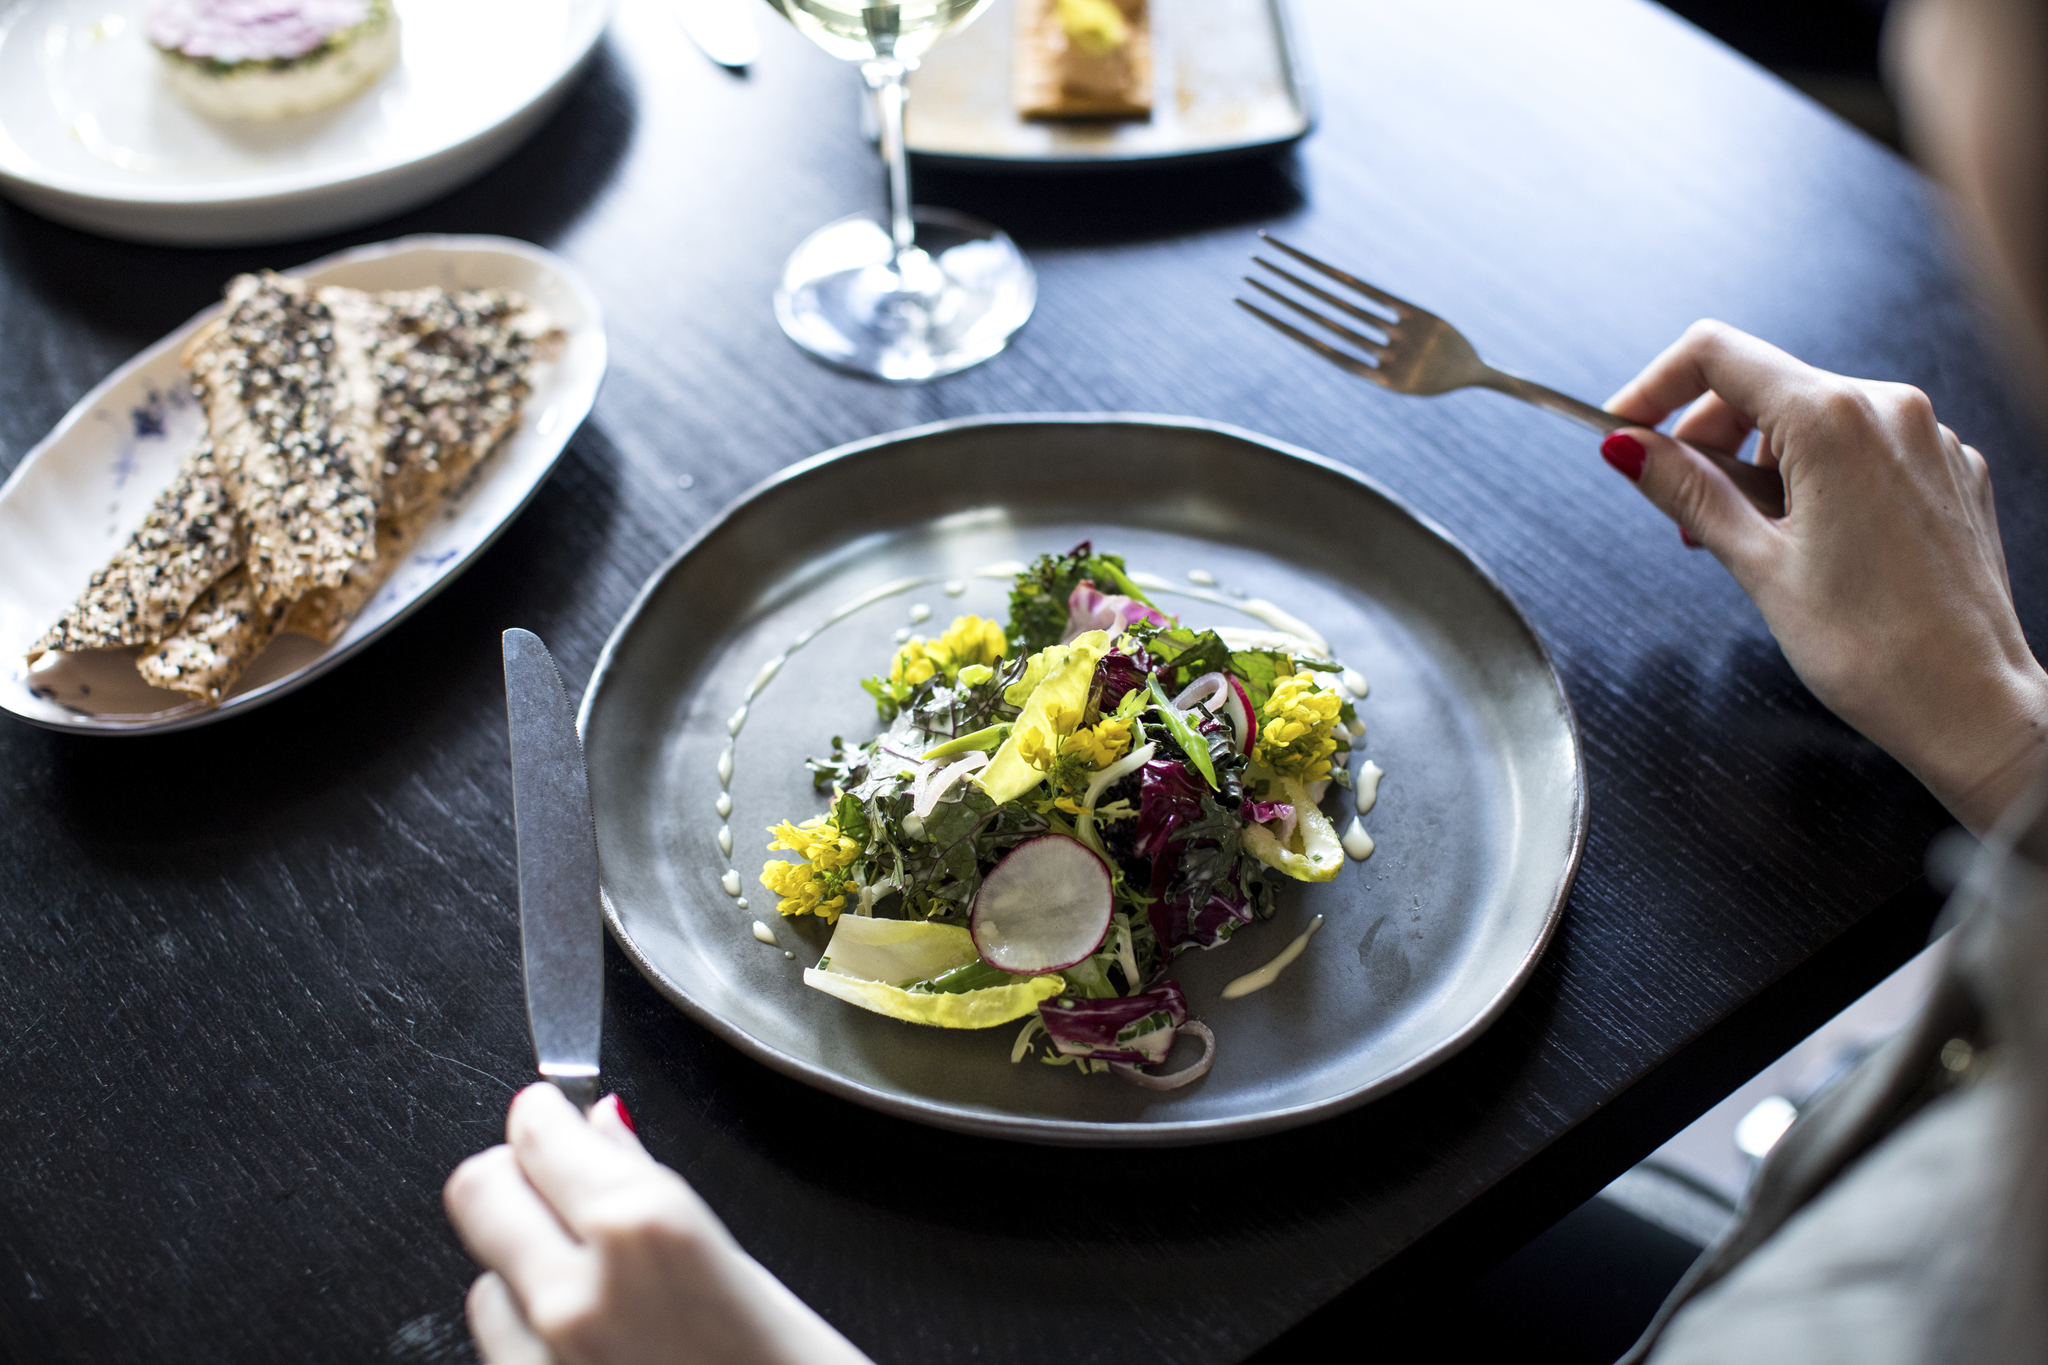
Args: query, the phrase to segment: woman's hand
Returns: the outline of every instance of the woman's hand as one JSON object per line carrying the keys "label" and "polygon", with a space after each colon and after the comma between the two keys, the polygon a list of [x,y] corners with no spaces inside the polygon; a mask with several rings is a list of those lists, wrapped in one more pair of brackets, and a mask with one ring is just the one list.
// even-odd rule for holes
{"label": "woman's hand", "polygon": [[556,1087],[542,1082],[514,1098],[506,1123],[507,1143],[471,1157],[455,1170],[444,1189],[444,1204],[459,1235],[486,1272],[472,1285],[467,1304],[470,1329],[486,1365],[679,1365],[698,1361],[753,1365],[867,1365],[866,1358],[738,1246],[715,1215],[680,1177],[645,1153],[615,1095],[606,1097],[584,1119]]}
{"label": "woman's hand", "polygon": [[[1795,671],[1825,706],[1904,763],[1968,828],[1985,831],[2048,752],[2048,676],[2030,653],[2012,605],[1988,473],[1982,457],[1937,422],[1927,396],[1910,386],[1851,379],[1821,371],[1724,324],[1703,320],[1610,400],[1608,409],[1643,425],[1608,437],[1601,454],[1679,524],[1689,541],[1711,550],[1754,600]],[[1761,515],[1694,446],[1735,454],[1753,429],[1761,434],[1757,463],[1778,466],[1786,485],[1788,515],[1778,522]],[[1671,438],[1648,429],[1690,402]]]}

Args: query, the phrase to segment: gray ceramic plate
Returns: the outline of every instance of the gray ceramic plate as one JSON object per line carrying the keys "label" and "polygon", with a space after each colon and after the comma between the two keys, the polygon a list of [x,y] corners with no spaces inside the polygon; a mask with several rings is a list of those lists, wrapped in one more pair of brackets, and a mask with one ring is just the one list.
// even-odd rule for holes
{"label": "gray ceramic plate", "polygon": [[[1583,846],[1588,808],[1571,707],[1541,643],[1492,577],[1442,532],[1363,477],[1321,457],[1214,424],[1171,418],[1075,416],[960,420],[860,442],[791,467],[734,505],[653,577],[607,644],[583,701],[582,719],[611,925],[621,945],[669,1000],[747,1054],[821,1089],[908,1118],[975,1133],[1074,1145],[1191,1143],[1241,1137],[1307,1123],[1389,1091],[1458,1051],[1503,1010],[1534,965],[1560,914]],[[802,762],[839,735],[864,738],[875,730],[874,706],[855,680],[886,665],[897,635],[927,608],[931,632],[962,611],[1002,619],[1007,581],[974,572],[1086,540],[1186,589],[1190,571],[1276,604],[1318,628],[1370,682],[1365,750],[1387,773],[1368,823],[1378,851],[1322,887],[1283,883],[1276,920],[1249,926],[1219,950],[1183,956],[1175,973],[1220,1042],[1211,1074],[1168,1094],[1007,1057],[1018,1025],[971,1033],[923,1029],[862,1011],[800,984],[824,944],[824,925],[779,920],[757,879],[770,823],[822,811]],[[1221,985],[1275,955],[1318,912],[1327,924],[1275,987],[1223,1002]],[[1188,624],[1262,626],[1216,601],[1170,598]],[[735,715],[768,662],[787,653],[733,738]],[[731,746],[730,818],[718,814],[721,758]],[[741,909],[720,882],[729,868],[752,908]],[[750,935],[756,917],[773,925],[778,948]]]}

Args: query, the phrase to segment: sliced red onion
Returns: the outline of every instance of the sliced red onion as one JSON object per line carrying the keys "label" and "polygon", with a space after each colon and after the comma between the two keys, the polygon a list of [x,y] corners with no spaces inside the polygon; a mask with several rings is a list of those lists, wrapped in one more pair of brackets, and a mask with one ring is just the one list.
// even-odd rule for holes
{"label": "sliced red onion", "polygon": [[1204,713],[1214,716],[1220,708],[1229,721],[1240,753],[1248,753],[1255,734],[1256,723],[1244,694],[1232,675],[1219,671],[1213,671],[1196,678],[1173,701],[1174,708],[1184,711],[1200,708]]}
{"label": "sliced red onion", "polygon": [[1216,1040],[1212,1031],[1200,1021],[1191,1019],[1179,1026],[1179,1030],[1200,1039],[1203,1045],[1203,1053],[1194,1063],[1178,1071],[1164,1075],[1157,1075],[1143,1071],[1137,1065],[1120,1062],[1110,1062],[1110,1070],[1124,1081],[1153,1091],[1164,1091],[1180,1088],[1206,1075],[1212,1067],[1216,1051]]}
{"label": "sliced red onion", "polygon": [[913,813],[921,822],[931,814],[948,789],[958,780],[986,765],[991,759],[987,751],[973,751],[949,763],[922,772],[912,783]]}

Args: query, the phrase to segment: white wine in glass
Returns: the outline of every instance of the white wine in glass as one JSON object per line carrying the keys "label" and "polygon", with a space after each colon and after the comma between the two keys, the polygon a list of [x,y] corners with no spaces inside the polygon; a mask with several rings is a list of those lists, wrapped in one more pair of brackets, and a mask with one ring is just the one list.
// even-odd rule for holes
{"label": "white wine in glass", "polygon": [[954,373],[998,354],[1035,305],[1035,275],[1008,235],[978,219],[942,210],[911,208],[904,134],[905,79],[938,38],[978,16],[990,0],[915,0],[863,5],[856,0],[768,0],[803,33],[835,56],[857,63],[878,104],[889,201],[887,216],[862,212],[827,225],[810,235],[790,257],[774,300],[778,322],[795,343],[834,366],[892,381],[915,382]]}

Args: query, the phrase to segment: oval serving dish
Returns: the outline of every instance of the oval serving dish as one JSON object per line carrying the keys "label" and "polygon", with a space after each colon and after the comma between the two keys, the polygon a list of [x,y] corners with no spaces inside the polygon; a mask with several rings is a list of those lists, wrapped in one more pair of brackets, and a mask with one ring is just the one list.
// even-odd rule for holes
{"label": "oval serving dish", "polygon": [[537,365],[519,425],[436,514],[412,552],[331,646],[298,635],[281,635],[252,663],[220,706],[210,708],[142,683],[124,652],[71,656],[60,675],[28,668],[25,653],[136,528],[204,427],[179,357],[187,338],[221,311],[216,304],[126,363],[86,395],[20,463],[0,489],[0,706],[31,723],[80,733],[139,734],[187,728],[227,718],[295,689],[366,646],[459,574],[524,507],[591,409],[607,365],[607,342],[600,307],[587,286],[563,260],[529,243],[489,236],[420,236],[357,248],[284,272],[311,281],[376,291],[428,287],[517,289],[549,313],[565,337],[557,357]]}

